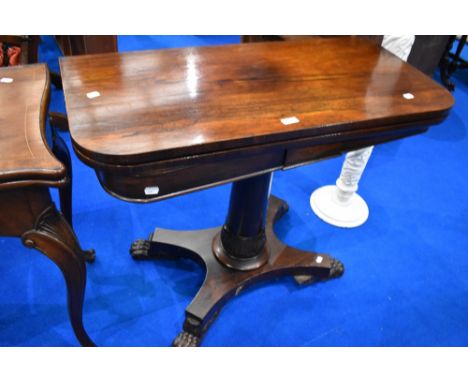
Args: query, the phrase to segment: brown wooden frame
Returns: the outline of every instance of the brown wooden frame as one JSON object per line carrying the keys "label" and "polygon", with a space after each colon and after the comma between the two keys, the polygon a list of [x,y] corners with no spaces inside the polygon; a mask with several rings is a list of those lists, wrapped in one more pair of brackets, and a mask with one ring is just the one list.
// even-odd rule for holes
{"label": "brown wooden frame", "polygon": [[[52,148],[49,148],[46,138],[46,126],[45,122],[50,94],[50,82],[47,68],[45,64],[28,65],[0,69],[0,76],[14,79],[11,84],[1,84],[0,91],[1,112],[6,114],[8,110],[17,110],[18,114],[12,115],[0,122],[0,132],[2,139],[0,143],[2,154],[0,161],[0,236],[20,237],[27,248],[34,248],[46,255],[60,268],[66,282],[70,320],[74,331],[80,343],[85,346],[94,346],[93,342],[85,331],[82,320],[82,315],[86,278],[86,270],[85,261],[94,261],[94,251],[85,251],[81,249],[72,227],[71,196],[71,163],[69,153],[64,143],[58,135],[54,135]],[[58,188],[62,213],[56,209],[49,192],[50,187]],[[64,162],[59,162],[53,153]]]}

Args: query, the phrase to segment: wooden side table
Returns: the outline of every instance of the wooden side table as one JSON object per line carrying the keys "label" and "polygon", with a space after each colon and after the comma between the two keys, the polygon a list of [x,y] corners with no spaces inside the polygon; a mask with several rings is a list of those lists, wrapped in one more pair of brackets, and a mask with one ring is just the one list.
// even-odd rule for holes
{"label": "wooden side table", "polygon": [[302,283],[333,278],[343,275],[343,265],[331,256],[290,248],[274,235],[273,225],[288,209],[286,202],[270,195],[272,171],[294,167],[361,148],[421,133],[445,118],[454,102],[450,93],[416,69],[371,42],[355,38],[331,38],[165,50],[62,58],[60,62],[72,142],[77,155],[95,171],[104,189],[122,200],[146,203],[233,181],[229,208],[224,226],[195,231],[156,230],[149,239],[136,241],[131,247],[131,254],[136,259],[188,257],[200,263],[206,270],[206,277],[199,291],[187,309],[183,330],[172,343],[176,346],[197,346],[208,328],[228,300],[253,283],[286,275],[293,275]]}
{"label": "wooden side table", "polygon": [[[65,145],[58,135],[54,135],[51,151],[46,140],[46,128],[45,121],[49,100],[49,75],[45,64],[0,68],[0,150],[2,154],[0,158],[0,236],[19,236],[25,246],[39,250],[52,260],[60,269],[66,281],[70,320],[74,331],[80,343],[85,346],[94,345],[84,329],[82,321],[82,311],[86,280],[86,271],[85,260],[93,261],[95,252],[82,250],[71,226],[71,180],[69,176],[71,167],[70,157]],[[50,196],[49,187],[59,187],[62,213],[57,210]]]}

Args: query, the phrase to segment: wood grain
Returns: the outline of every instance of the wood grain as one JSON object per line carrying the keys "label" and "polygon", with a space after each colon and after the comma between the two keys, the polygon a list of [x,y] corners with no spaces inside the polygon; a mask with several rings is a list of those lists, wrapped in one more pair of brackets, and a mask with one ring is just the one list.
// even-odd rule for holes
{"label": "wood grain", "polygon": [[[365,129],[370,131],[383,126],[411,122],[441,120],[453,104],[453,97],[434,81],[390,53],[363,39],[350,37],[232,45],[223,46],[107,54],[61,58],[60,62],[71,134],[77,151],[98,162],[112,164],[135,164],[281,141]],[[288,125],[281,124],[281,118],[296,116],[300,122]],[[89,99],[85,94],[98,90],[100,97]],[[407,100],[401,95],[411,92],[415,99]]]}

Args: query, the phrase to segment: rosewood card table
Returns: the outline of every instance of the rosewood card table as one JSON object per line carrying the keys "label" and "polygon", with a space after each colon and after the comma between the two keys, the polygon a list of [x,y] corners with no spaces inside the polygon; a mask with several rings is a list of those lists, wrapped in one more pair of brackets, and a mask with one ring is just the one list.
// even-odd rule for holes
{"label": "rosewood card table", "polygon": [[[49,74],[45,64],[17,66],[0,69],[0,231],[0,236],[20,236],[25,246],[41,251],[59,267],[65,279],[67,288],[69,313],[72,326],[80,344],[88,346],[93,345],[82,324],[82,311],[86,280],[86,271],[85,260],[93,261],[95,252],[82,250],[72,229],[71,196],[71,163],[68,150],[62,139],[56,134],[49,134],[51,144],[49,149],[45,120],[49,103],[50,87]],[[50,187],[58,188],[62,213],[56,209],[49,192]]]}
{"label": "rosewood card table", "polygon": [[131,254],[135,259],[188,257],[199,262],[206,269],[206,277],[197,295],[187,308],[183,330],[172,343],[176,346],[197,346],[224,303],[252,283],[285,275],[294,275],[299,282],[325,280],[343,275],[343,264],[327,255],[288,247],[275,236],[273,225],[288,209],[286,202],[270,195],[272,171],[301,165],[361,148],[421,133],[445,118],[453,103],[452,96],[443,88],[419,71],[372,43],[355,38],[333,38],[324,40],[306,40],[110,54],[63,58],[60,62],[71,136],[77,155],[95,171],[104,189],[121,200],[147,203],[233,181],[229,208],[224,226],[196,231],[155,230],[148,240],[137,240],[131,246]]}

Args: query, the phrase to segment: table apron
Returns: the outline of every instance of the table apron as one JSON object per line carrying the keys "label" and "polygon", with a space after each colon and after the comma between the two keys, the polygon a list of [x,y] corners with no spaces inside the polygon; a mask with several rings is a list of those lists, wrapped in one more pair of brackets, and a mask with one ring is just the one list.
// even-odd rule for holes
{"label": "table apron", "polygon": [[[370,132],[358,130],[349,132],[276,143],[223,151],[138,165],[113,165],[97,163],[85,156],[75,147],[77,153],[83,161],[95,169],[99,180],[106,191],[117,198],[127,201],[144,203],[160,200],[277,170],[287,169],[340,155],[346,152],[422,133],[428,129],[428,123],[415,124],[403,124],[397,128],[377,128]],[[430,124],[438,122],[431,120]]]}

